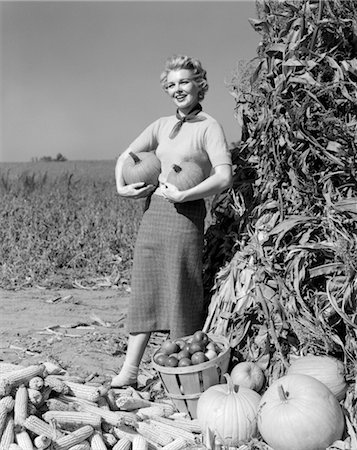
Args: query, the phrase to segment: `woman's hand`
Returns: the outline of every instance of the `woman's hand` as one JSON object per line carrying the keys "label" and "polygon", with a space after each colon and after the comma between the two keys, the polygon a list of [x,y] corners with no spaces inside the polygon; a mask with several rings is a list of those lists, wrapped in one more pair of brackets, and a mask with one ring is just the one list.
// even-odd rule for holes
{"label": "woman's hand", "polygon": [[177,187],[171,183],[165,182],[162,186],[161,190],[163,194],[164,198],[166,198],[169,202],[176,203],[180,203],[184,201],[184,191],[179,191]]}
{"label": "woman's hand", "polygon": [[138,199],[147,197],[149,195],[156,190],[156,186],[152,185],[147,185],[143,182],[137,182],[139,183],[135,183],[127,185],[121,186],[117,186],[117,190],[119,195],[123,197],[134,199]]}

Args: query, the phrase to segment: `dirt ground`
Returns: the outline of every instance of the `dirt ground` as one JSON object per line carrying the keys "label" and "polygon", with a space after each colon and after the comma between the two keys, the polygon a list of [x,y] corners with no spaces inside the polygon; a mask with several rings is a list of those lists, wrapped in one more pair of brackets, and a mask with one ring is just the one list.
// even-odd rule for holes
{"label": "dirt ground", "polygon": [[[126,349],[126,339],[125,320],[129,297],[129,292],[113,289],[74,289],[52,290],[33,288],[19,291],[10,291],[0,290],[0,361],[28,365],[47,361],[58,362],[69,374],[104,381],[111,379],[121,366]],[[155,333],[152,337],[144,358],[140,376],[143,382],[154,375],[150,363],[152,353],[166,336]]]}

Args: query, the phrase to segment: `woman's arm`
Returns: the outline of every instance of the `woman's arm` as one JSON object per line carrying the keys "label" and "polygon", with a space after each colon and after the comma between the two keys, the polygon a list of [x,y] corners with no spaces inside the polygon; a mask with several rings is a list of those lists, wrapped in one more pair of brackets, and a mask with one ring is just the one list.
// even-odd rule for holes
{"label": "woman's arm", "polygon": [[121,196],[135,199],[147,197],[148,195],[156,189],[156,187],[152,185],[145,185],[144,181],[127,185],[126,184],[123,177],[123,165],[125,160],[128,156],[132,149],[129,147],[118,157],[115,169],[116,186],[118,194]]}
{"label": "woman's arm", "polygon": [[232,185],[232,166],[229,164],[222,164],[215,167],[211,176],[210,176],[196,186],[184,191],[179,191],[174,185],[167,183],[162,187],[162,191],[165,198],[172,202],[182,203],[183,202],[196,200],[220,193]]}

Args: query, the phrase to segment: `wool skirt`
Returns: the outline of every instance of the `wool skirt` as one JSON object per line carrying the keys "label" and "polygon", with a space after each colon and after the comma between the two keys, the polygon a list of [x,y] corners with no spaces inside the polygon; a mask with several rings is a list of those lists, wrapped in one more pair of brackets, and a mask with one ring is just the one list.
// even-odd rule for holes
{"label": "wool skirt", "polygon": [[129,333],[160,331],[169,331],[171,339],[189,335],[202,328],[205,319],[204,314],[202,268],[202,259],[204,224],[206,212],[204,200],[199,200],[181,203],[171,203],[159,195],[152,195],[144,213],[139,229],[134,252],[133,267],[131,281],[131,296],[129,304],[127,323],[127,329]]}

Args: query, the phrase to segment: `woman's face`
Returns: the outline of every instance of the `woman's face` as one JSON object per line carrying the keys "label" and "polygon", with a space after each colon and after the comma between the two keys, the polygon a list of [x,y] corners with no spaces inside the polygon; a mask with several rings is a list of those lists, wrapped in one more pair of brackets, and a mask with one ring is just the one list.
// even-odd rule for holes
{"label": "woman's face", "polygon": [[186,69],[179,69],[181,70],[170,71],[167,76],[166,91],[173,100],[175,104],[178,108],[183,114],[187,114],[199,101],[199,95],[200,89],[196,83],[193,78],[193,71]]}

